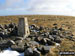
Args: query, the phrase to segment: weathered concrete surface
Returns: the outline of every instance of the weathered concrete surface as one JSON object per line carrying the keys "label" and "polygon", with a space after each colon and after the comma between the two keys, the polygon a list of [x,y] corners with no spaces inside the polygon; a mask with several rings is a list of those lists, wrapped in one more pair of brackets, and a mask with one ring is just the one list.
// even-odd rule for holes
{"label": "weathered concrete surface", "polygon": [[25,38],[26,37],[30,34],[29,29],[27,18],[26,17],[24,18],[19,18],[18,29],[18,35]]}

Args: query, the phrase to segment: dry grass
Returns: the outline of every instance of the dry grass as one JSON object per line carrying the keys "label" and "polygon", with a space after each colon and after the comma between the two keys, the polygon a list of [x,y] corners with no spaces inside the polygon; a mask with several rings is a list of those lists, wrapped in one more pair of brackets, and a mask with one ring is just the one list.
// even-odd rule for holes
{"label": "dry grass", "polygon": [[[62,40],[62,43],[60,45],[60,47],[52,48],[50,54],[49,52],[47,56],[60,56],[59,53],[61,51],[68,51],[66,52],[70,51],[74,51],[75,53],[75,42],[71,41],[67,39]],[[65,54],[64,56],[66,56]],[[70,55],[69,54],[69,56],[70,56]],[[72,55],[71,54],[71,56],[72,56]]]}

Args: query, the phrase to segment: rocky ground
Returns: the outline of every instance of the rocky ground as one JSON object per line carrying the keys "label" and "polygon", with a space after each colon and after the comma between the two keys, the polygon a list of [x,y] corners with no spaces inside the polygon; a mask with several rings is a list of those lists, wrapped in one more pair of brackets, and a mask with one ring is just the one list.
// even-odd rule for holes
{"label": "rocky ground", "polygon": [[52,28],[40,26],[38,26],[34,24],[33,24],[29,26],[30,32],[30,34],[27,38],[23,39],[23,37],[19,37],[17,32],[19,31],[17,30],[18,28],[16,24],[12,23],[11,23],[7,25],[5,25],[0,27],[1,28],[0,35],[0,39],[1,37],[0,42],[0,49],[1,51],[5,49],[10,47],[12,50],[15,50],[22,53],[23,52],[24,52],[24,56],[35,56],[48,55],[49,51],[50,53],[54,53],[52,52],[53,50],[51,49],[56,48],[58,48],[59,51],[66,51],[64,50],[69,51],[71,47],[72,48],[73,48],[74,51],[74,46],[71,46],[72,45],[68,44],[70,42],[64,42],[70,47],[67,47],[64,49],[61,48],[63,47],[62,44],[65,46],[67,46],[62,43],[64,43],[63,40],[68,39],[65,41],[69,40],[72,44],[73,42],[73,45],[74,45],[75,39],[74,40],[74,36],[68,29],[67,31],[62,27],[58,28],[57,24],[55,23]]}
{"label": "rocky ground", "polygon": [[[21,53],[22,52],[26,53],[25,54],[25,56],[35,56],[33,55],[39,56],[43,55],[50,56],[58,56],[59,51],[75,51],[75,35],[74,31],[75,33],[74,24],[74,17],[59,17],[55,16],[49,17],[48,16],[44,18],[42,15],[40,19],[38,15],[38,17],[33,16],[35,17],[32,17],[30,16],[31,19],[29,19],[30,31],[31,34],[25,39],[22,39],[24,38],[18,36],[17,33],[17,23],[16,24],[12,23],[9,24],[7,20],[7,25],[6,23],[2,23],[0,31],[0,46],[1,52],[4,48],[5,49],[9,47],[11,47],[12,50],[15,50]],[[15,19],[15,21],[13,19],[12,20],[14,22],[16,22],[16,21],[19,22]],[[6,18],[8,18],[7,16]],[[6,21],[5,19],[4,21]],[[9,21],[11,22],[11,20]],[[48,19],[45,19],[46,18]]]}

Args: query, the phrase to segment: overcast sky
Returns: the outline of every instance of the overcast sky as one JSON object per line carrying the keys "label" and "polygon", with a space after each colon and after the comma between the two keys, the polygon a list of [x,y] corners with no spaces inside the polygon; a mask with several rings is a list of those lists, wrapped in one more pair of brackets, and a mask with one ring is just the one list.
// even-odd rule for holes
{"label": "overcast sky", "polygon": [[28,15],[29,15],[32,14],[30,15],[35,14],[44,14],[48,15],[46,14],[55,15],[62,15],[75,16],[75,0],[0,0],[0,16],[9,15],[25,15],[23,14]]}

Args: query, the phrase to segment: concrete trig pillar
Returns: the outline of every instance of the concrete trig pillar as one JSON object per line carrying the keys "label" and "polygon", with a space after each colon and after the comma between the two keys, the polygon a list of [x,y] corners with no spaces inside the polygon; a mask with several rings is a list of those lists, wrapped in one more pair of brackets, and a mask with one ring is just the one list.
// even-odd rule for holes
{"label": "concrete trig pillar", "polygon": [[18,35],[25,38],[30,35],[29,27],[27,17],[23,18],[19,18],[18,29]]}

